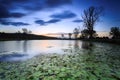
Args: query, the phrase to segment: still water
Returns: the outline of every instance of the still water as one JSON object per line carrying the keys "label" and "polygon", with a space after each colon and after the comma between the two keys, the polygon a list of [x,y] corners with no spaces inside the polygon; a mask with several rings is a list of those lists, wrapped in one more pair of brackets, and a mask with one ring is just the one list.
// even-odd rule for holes
{"label": "still water", "polygon": [[26,41],[1,41],[0,44],[0,80],[57,80],[105,80],[120,80],[120,46],[118,45],[106,43],[88,42],[77,40],[30,40]]}
{"label": "still water", "polygon": [[51,54],[55,53],[60,54],[66,54],[66,52],[70,49],[72,49],[74,51],[80,51],[80,49],[83,54],[85,52],[82,52],[82,49],[90,49],[88,48],[93,46],[91,45],[94,45],[94,49],[100,48],[99,49],[99,51],[103,51],[101,50],[102,48],[106,51],[109,52],[109,51],[115,54],[119,53],[120,51],[120,47],[116,45],[101,43],[94,43],[84,42],[77,40],[79,41],[75,40],[77,41],[71,40],[27,40],[23,41],[1,41],[0,44],[0,60],[3,61],[10,61],[25,60],[41,54]]}
{"label": "still water", "polygon": [[27,40],[23,41],[1,41],[0,44],[0,56],[1,54],[0,59],[2,61],[10,61],[25,60],[41,54],[51,54],[55,53],[60,54],[65,54],[65,49],[69,49],[74,47],[75,48],[81,48],[82,42],[80,41],[63,40],[61,40],[63,41],[59,40]]}

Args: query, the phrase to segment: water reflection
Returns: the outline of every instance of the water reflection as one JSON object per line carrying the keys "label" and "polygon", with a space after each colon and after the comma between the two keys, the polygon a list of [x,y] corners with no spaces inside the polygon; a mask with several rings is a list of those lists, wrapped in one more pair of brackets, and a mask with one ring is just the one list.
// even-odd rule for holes
{"label": "water reflection", "polygon": [[78,40],[75,40],[74,44],[74,48],[75,50],[80,49],[80,44]]}
{"label": "water reflection", "polygon": [[72,47],[72,43],[70,39],[68,45],[70,49]]}
{"label": "water reflection", "polygon": [[[51,74],[56,74],[54,75],[56,76],[52,76],[52,79],[56,79],[56,77],[60,78],[61,80],[61,76],[64,78],[75,78],[72,80],[76,80],[80,79],[85,80],[87,79],[92,80],[120,80],[120,79],[116,79],[116,77],[111,78],[111,74],[113,74],[119,78],[120,66],[120,53],[119,55],[120,50],[120,46],[103,43],[102,44],[98,43],[83,42],[78,40],[73,40],[69,41],[65,40],[62,42],[64,40],[59,41],[52,40],[50,41],[41,40],[37,41],[22,41],[18,42],[19,44],[18,46],[16,41],[13,42],[11,42],[15,44],[10,44],[15,47],[17,47],[17,46],[22,47],[23,51],[27,52],[31,52],[31,51],[35,52],[36,50],[40,52],[42,50],[46,52],[46,53],[54,51],[59,52],[60,49],[63,48],[65,49],[71,47],[71,50],[76,50],[77,52],[75,53],[74,51],[70,52],[73,54],[65,54],[61,55],[57,54],[46,55],[46,54],[38,56],[34,58],[19,64],[4,63],[0,62],[1,64],[0,69],[0,78],[4,76],[5,78],[0,79],[1,80],[6,80],[9,78],[13,80],[15,77],[16,76],[18,77],[15,79],[20,79],[21,77],[24,79],[30,80],[30,79],[34,79],[38,78],[36,75],[41,79],[42,79],[44,75],[45,79],[49,77],[50,80],[51,78]],[[26,58],[26,55],[18,54],[13,53],[12,55],[5,55],[7,56],[1,55],[4,57],[1,59],[13,59],[15,60],[16,58],[10,58],[10,56],[17,57],[17,59]],[[49,46],[54,46],[51,48],[46,48]],[[60,44],[64,43],[64,46]],[[7,45],[3,47],[7,47],[9,46]],[[30,75],[25,75],[29,73],[30,73]],[[50,75],[45,76],[47,75],[45,74],[50,74]],[[33,76],[32,78],[31,78],[31,74]],[[35,75],[36,78],[33,78]],[[11,46],[8,47],[10,48],[11,48]],[[16,48],[14,48],[15,51]],[[23,49],[24,47],[25,49],[25,50]],[[37,74],[40,73],[40,75]],[[46,43],[45,45],[43,44]],[[48,50],[50,49],[51,51]],[[39,71],[41,70],[42,72]],[[21,74],[22,71],[22,76]],[[60,75],[63,74],[65,75]],[[5,73],[5,77],[4,75]]]}
{"label": "water reflection", "polygon": [[26,40],[24,41],[23,42],[23,52],[27,52],[27,48],[28,46],[27,45],[28,41]]}
{"label": "water reflection", "polygon": [[[78,40],[26,40],[24,41],[1,41],[0,44],[0,57],[1,59],[1,55],[11,54],[15,54],[15,56],[13,55],[14,58],[18,58],[18,57],[19,53],[21,55],[26,55],[27,53],[27,56],[19,56],[19,58],[23,59],[21,58],[25,57],[23,58],[27,57],[31,57],[29,58],[36,56],[36,55],[45,54],[54,54],[52,53],[61,54],[72,53],[76,52],[80,53],[79,52],[84,54],[86,53],[82,51],[88,51],[88,53],[94,53],[92,52],[96,50],[95,49],[97,46],[99,50],[100,48],[100,51],[103,46],[104,48],[103,44],[94,43],[94,44],[90,42],[86,42]],[[105,44],[106,46],[105,48],[107,49],[108,46],[109,48],[109,46]],[[110,48],[109,50],[106,51],[109,51],[110,50],[111,52]],[[8,55],[7,58],[9,57]],[[98,51],[97,49],[96,51]],[[16,55],[17,53],[17,57]],[[4,59],[3,57],[2,59]]]}
{"label": "water reflection", "polygon": [[14,52],[10,54],[5,54],[0,56],[0,61],[22,61],[28,59],[28,55],[27,54],[15,53]]}
{"label": "water reflection", "polygon": [[6,52],[6,50],[4,50],[5,46],[4,42],[0,42],[0,53]]}
{"label": "water reflection", "polygon": [[92,46],[93,48],[93,44],[90,42],[84,42],[83,40],[81,47],[84,49],[91,49]]}

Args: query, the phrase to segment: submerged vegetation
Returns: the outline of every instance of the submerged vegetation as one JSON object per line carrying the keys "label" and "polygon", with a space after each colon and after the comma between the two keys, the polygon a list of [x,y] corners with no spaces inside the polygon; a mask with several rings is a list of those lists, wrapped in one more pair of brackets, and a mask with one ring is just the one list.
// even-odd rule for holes
{"label": "submerged vegetation", "polygon": [[120,57],[119,50],[119,46],[115,45],[110,45],[115,47],[114,49],[107,44],[105,45],[101,43],[97,44],[97,46],[93,44],[89,43],[82,43],[82,49],[77,48],[79,47],[74,48],[70,47],[69,49],[63,49],[64,53],[65,54],[59,54],[55,53],[51,54],[42,54],[38,56],[33,57],[32,59],[28,59],[27,61],[17,62],[0,62],[0,80],[120,80],[120,60],[119,55]]}

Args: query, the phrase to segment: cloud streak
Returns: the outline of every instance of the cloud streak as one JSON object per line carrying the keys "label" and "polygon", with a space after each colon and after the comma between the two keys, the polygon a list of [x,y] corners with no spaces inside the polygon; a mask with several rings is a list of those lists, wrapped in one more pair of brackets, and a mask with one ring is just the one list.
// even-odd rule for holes
{"label": "cloud streak", "polygon": [[52,19],[48,21],[45,23],[49,23],[48,24],[60,22],[62,20],[56,19]]}
{"label": "cloud streak", "polygon": [[77,19],[78,20],[73,20],[73,22],[78,23],[83,22],[83,20]]}
{"label": "cloud streak", "polygon": [[20,9],[21,9],[29,11],[37,11],[42,10],[46,8],[55,8],[60,6],[63,5],[72,3],[72,0],[0,0],[0,10],[1,14],[0,12],[0,18],[3,17],[1,18],[11,17],[10,14],[11,16],[11,11],[15,11],[14,10],[18,11],[18,14],[15,14],[18,16],[19,15],[21,18],[20,14],[23,14],[19,11],[17,10]]}
{"label": "cloud streak", "polygon": [[48,21],[40,20],[36,20],[35,23],[40,25],[43,26],[50,24],[56,23],[62,21],[59,19],[52,19]]}
{"label": "cloud streak", "polygon": [[48,7],[54,7],[67,4],[71,4],[72,2],[72,0],[46,0],[46,3]]}
{"label": "cloud streak", "polygon": [[22,22],[9,22],[4,20],[0,20],[0,24],[10,26],[8,25],[17,26],[26,26],[30,25],[30,24]]}
{"label": "cloud streak", "polygon": [[36,20],[35,23],[41,25],[41,26],[46,24],[47,23],[43,20]]}
{"label": "cloud streak", "polygon": [[76,14],[70,11],[65,11],[61,13],[56,13],[50,16],[50,17],[58,19],[66,19],[73,18],[77,16]]}
{"label": "cloud streak", "polygon": [[20,18],[26,15],[27,14],[21,13],[12,13],[11,12],[10,17],[16,18]]}
{"label": "cloud streak", "polygon": [[[11,18],[15,19],[13,18],[21,18],[25,16],[29,15],[29,12],[41,11],[45,9],[58,8],[59,6],[71,4],[72,2],[72,0],[0,0],[0,19],[5,19],[6,21],[9,17],[9,19]],[[7,25],[18,25],[16,24],[21,25],[26,25],[28,24],[17,23],[7,22],[3,21],[5,22],[0,22],[0,24]],[[45,22],[45,24],[53,23],[56,22],[60,22],[56,20],[52,20],[52,21]],[[36,21],[36,23],[41,24],[39,25],[44,25],[44,21]],[[20,11],[21,10],[23,11]]]}

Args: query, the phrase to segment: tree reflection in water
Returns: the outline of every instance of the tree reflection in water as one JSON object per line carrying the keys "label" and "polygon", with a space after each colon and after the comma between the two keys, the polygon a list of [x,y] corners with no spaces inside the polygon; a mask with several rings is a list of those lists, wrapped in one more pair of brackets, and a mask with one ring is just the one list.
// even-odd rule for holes
{"label": "tree reflection in water", "polygon": [[27,45],[28,41],[26,39],[23,43],[23,52],[27,52]]}
{"label": "tree reflection in water", "polygon": [[93,46],[94,45],[90,42],[84,42],[83,40],[81,47],[84,49],[91,49]]}
{"label": "tree reflection in water", "polygon": [[74,47],[75,50],[80,49],[79,41],[77,40],[75,40]]}

